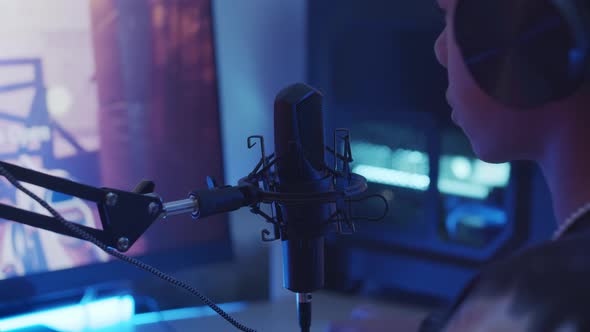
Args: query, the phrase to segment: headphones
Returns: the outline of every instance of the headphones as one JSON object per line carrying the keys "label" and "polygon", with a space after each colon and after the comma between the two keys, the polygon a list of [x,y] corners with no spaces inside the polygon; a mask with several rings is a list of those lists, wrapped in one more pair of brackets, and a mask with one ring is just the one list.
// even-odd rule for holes
{"label": "headphones", "polygon": [[585,81],[590,71],[590,0],[458,0],[453,21],[456,40],[466,65],[474,79],[481,89],[504,104],[519,109],[529,109],[564,98],[574,93]]}

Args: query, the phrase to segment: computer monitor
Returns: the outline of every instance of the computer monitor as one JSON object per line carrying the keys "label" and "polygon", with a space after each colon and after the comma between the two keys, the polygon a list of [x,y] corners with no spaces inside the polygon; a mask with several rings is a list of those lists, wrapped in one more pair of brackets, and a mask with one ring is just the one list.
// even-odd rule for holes
{"label": "computer monitor", "polygon": [[[206,186],[205,176],[214,176],[222,183],[223,174],[210,0],[191,1],[81,0],[18,0],[0,4],[0,151],[1,160],[97,187],[107,187],[131,191],[143,178],[156,182],[156,192],[168,201],[186,198],[189,192]],[[100,283],[131,279],[143,272],[119,262],[89,243],[6,220],[0,220],[0,313],[5,315],[24,306],[30,308],[39,299],[55,298],[51,294],[64,293]],[[178,268],[232,259],[232,254],[226,216],[215,216],[197,224],[187,215],[157,221],[127,253],[169,272]],[[49,203],[69,221],[95,228],[102,227],[94,203],[30,185],[26,186]],[[39,205],[2,179],[0,183],[0,199],[3,203],[39,213],[48,213]]]}

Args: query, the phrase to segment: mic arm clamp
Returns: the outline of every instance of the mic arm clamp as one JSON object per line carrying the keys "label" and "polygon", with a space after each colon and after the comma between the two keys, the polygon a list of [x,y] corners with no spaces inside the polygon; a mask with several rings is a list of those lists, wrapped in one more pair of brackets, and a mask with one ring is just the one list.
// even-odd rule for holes
{"label": "mic arm clamp", "polygon": [[[160,197],[153,192],[155,187],[154,183],[150,181],[142,181],[132,192],[108,188],[98,188],[0,161],[0,165],[13,175],[16,180],[45,188],[52,191],[61,193],[95,203],[99,213],[102,229],[97,229],[75,223],[71,223],[85,231],[106,245],[116,249],[121,252],[127,251],[152,224],[159,218],[184,212],[188,209],[198,210],[198,205],[195,200],[184,200],[167,203],[163,203]],[[83,239],[65,226],[54,217],[21,209],[4,203],[0,203],[0,218],[14,221],[23,224],[76,238]],[[193,203],[189,208],[189,202]]]}

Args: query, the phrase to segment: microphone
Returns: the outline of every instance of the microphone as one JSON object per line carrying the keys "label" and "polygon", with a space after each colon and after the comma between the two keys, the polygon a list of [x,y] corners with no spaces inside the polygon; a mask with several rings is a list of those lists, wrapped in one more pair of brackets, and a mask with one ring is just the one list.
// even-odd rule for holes
{"label": "microphone", "polygon": [[[160,212],[160,217],[191,212],[194,220],[248,206],[251,212],[262,217],[273,226],[274,234],[265,229],[261,233],[262,240],[267,242],[281,239],[283,249],[283,286],[296,294],[299,325],[302,332],[309,332],[311,325],[311,308],[312,292],[324,287],[324,249],[325,235],[331,231],[342,234],[355,232],[354,220],[380,220],[387,214],[387,201],[381,197],[385,204],[385,213],[378,218],[352,216],[350,206],[352,202],[361,200],[354,198],[368,189],[365,177],[350,172],[349,164],[352,160],[349,131],[343,128],[334,130],[334,148],[324,147],[324,124],[322,102],[323,96],[319,91],[305,84],[296,83],[280,91],[275,98],[274,109],[275,152],[267,157],[264,147],[264,139],[261,135],[249,136],[248,149],[259,143],[262,158],[250,173],[238,181],[238,185],[218,187],[212,179],[208,179],[208,189],[196,190],[190,193],[188,199],[164,203]],[[326,166],[325,155],[326,149],[334,156],[334,169]],[[272,204],[273,215],[268,215],[260,209],[260,204]],[[339,138],[343,144],[343,151],[339,152],[337,144]]]}
{"label": "microphone", "polygon": [[[313,88],[301,83],[290,86],[279,92],[274,102],[274,121],[276,172],[275,190],[281,194],[298,193],[312,195],[334,191],[333,177],[328,171],[324,158],[324,131],[322,107],[322,94]],[[296,293],[301,331],[309,331],[311,323],[311,292],[324,287],[324,238],[327,222],[336,209],[335,202],[309,201],[303,202],[278,203],[276,213],[282,221],[281,236],[283,251],[283,269],[284,287]]]}

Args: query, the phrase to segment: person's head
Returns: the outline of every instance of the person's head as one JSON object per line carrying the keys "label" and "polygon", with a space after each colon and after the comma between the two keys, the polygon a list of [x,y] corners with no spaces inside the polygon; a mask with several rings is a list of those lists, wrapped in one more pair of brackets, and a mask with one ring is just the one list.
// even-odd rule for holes
{"label": "person's head", "polygon": [[544,158],[547,151],[556,140],[560,140],[564,134],[585,130],[579,125],[590,119],[590,113],[585,110],[590,94],[586,86],[563,98],[525,110],[508,106],[484,92],[469,71],[456,40],[454,21],[458,2],[467,0],[438,0],[439,5],[445,12],[446,26],[435,43],[435,53],[439,62],[448,70],[449,83],[447,97],[449,104],[453,110],[452,115],[454,122],[460,126],[468,137],[477,156],[486,162],[505,162],[515,160],[538,160]]}

